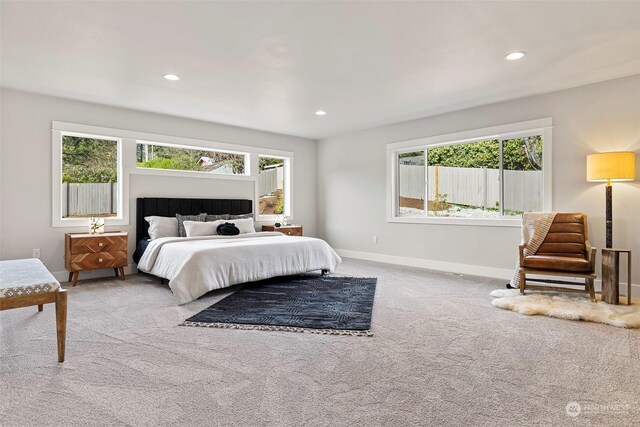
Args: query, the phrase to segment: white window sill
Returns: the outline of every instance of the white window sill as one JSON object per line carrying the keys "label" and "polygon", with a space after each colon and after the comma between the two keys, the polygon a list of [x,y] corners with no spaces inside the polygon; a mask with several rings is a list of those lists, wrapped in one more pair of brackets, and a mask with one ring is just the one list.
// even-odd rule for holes
{"label": "white window sill", "polygon": [[399,223],[422,224],[456,225],[459,226],[479,226],[502,227],[513,227],[520,228],[522,223],[520,217],[514,218],[462,218],[440,217],[387,217],[387,223]]}
{"label": "white window sill", "polygon": [[128,173],[136,175],[147,175],[162,176],[199,178],[212,179],[236,180],[253,181],[256,179],[249,175],[218,174],[194,171],[184,171],[168,169],[142,168],[137,167],[128,169]]}
{"label": "white window sill", "polygon": [[[264,223],[270,223],[270,225],[274,224],[276,222],[281,222],[282,220],[282,216],[280,215],[257,215],[254,220],[255,222]],[[287,215],[287,223],[289,224],[293,224],[293,216]]]}
{"label": "white window sill", "polygon": [[[76,228],[83,227],[88,230],[89,226],[90,217],[85,217],[83,218],[54,218],[52,224],[52,228]],[[116,226],[129,226],[129,220],[122,218],[113,218],[105,217],[105,227]]]}

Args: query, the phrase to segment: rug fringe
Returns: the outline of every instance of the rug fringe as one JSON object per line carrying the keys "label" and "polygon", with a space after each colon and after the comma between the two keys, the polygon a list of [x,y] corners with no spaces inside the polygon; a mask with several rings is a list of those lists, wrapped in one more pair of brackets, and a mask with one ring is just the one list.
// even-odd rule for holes
{"label": "rug fringe", "polygon": [[323,329],[305,328],[284,326],[266,325],[235,324],[233,323],[217,323],[197,322],[185,321],[179,326],[190,326],[231,329],[248,330],[284,331],[289,332],[308,333],[332,335],[364,336],[369,337],[373,336],[373,333],[369,330],[349,330],[327,329]]}

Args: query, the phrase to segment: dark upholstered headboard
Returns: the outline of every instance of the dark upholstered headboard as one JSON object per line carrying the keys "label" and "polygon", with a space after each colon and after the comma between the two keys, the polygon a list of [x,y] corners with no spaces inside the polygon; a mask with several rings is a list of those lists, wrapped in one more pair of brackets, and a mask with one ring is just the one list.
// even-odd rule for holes
{"label": "dark upholstered headboard", "polygon": [[136,244],[141,240],[148,238],[148,230],[149,224],[143,219],[148,216],[158,216],[173,217],[177,214],[186,215],[196,215],[201,213],[214,214],[231,214],[236,215],[252,213],[253,205],[253,200],[235,199],[200,199],[178,198],[137,198],[136,213]]}

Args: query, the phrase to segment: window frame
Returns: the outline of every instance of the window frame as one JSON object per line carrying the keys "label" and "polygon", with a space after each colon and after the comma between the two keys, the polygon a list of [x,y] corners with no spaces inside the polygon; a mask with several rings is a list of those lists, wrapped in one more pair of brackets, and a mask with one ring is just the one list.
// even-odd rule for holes
{"label": "window frame", "polygon": [[[293,152],[286,156],[270,154],[266,154],[262,151],[256,155],[255,162],[251,163],[255,165],[256,174],[254,204],[254,219],[259,222],[274,222],[284,215],[286,216],[288,221],[294,219],[292,198],[293,192]],[[259,161],[260,157],[267,157],[280,159],[284,160],[284,214],[265,215],[261,215],[259,211]]]}
{"label": "window frame", "polygon": [[[136,139],[136,150],[138,144],[145,144],[175,148],[179,148],[191,150],[207,151],[241,155],[245,157],[245,164],[244,173],[240,174],[219,174],[207,172],[174,169],[152,168],[141,167],[137,165],[137,155],[135,164],[136,174],[146,174],[172,176],[210,177],[221,179],[232,179],[236,178],[243,179],[251,176],[251,167],[250,153],[245,151],[241,151],[225,149],[217,149],[208,147],[170,143]],[[151,172],[144,172],[146,171],[153,171]]]}
{"label": "window frame", "polygon": [[[231,180],[252,181],[254,188],[253,195],[245,198],[253,197],[253,205],[254,221],[259,222],[275,221],[279,215],[259,215],[258,184],[259,155],[285,159],[285,213],[292,222],[294,218],[294,153],[290,151],[236,144],[225,143],[182,137],[64,122],[52,121],[52,227],[88,227],[88,218],[62,218],[62,193],[61,189],[62,175],[62,135],[76,134],[110,140],[119,140],[118,153],[119,170],[118,175],[120,212],[117,217],[105,217],[105,226],[130,225],[129,196],[131,175],[147,175],[181,177],[221,180]],[[206,173],[198,171],[186,171],[137,167],[136,147],[138,142],[182,148],[226,152],[245,155],[245,174],[239,175]]]}
{"label": "window frame", "polygon": [[64,136],[69,136],[89,138],[93,138],[108,141],[115,141],[117,144],[117,176],[118,198],[118,212],[116,217],[105,217],[105,225],[129,225],[128,197],[124,196],[125,180],[128,186],[128,178],[124,172],[123,161],[123,142],[122,138],[109,135],[105,135],[100,132],[79,132],[75,130],[54,130],[52,131],[53,139],[53,145],[52,188],[52,227],[71,227],[88,226],[89,221],[89,217],[77,218],[62,218],[62,171],[63,167],[62,152],[63,145],[62,141]]}
{"label": "window frame", "polygon": [[[434,136],[387,144],[387,223],[413,223],[513,227],[521,227],[521,218],[517,217],[483,218],[468,218],[427,216],[427,209],[424,216],[398,216],[399,181],[398,176],[398,155],[406,152],[424,151],[431,148],[495,139],[499,140],[500,157],[502,162],[502,141],[514,138],[534,135],[541,135],[543,148],[542,172],[543,176],[542,197],[542,211],[552,211],[552,118],[543,118],[534,120]],[[425,151],[425,206],[428,198],[428,178],[427,155]],[[504,200],[503,176],[500,172],[500,200]],[[500,171],[504,171],[501,163]]]}

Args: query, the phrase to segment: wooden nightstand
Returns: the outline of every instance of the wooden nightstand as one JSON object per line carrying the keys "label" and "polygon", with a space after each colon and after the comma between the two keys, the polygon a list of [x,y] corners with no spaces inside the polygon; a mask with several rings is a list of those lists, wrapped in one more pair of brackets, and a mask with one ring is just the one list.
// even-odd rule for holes
{"label": "wooden nightstand", "polygon": [[262,225],[262,231],[273,231],[280,232],[287,235],[292,236],[303,236],[303,225],[291,225],[276,227],[273,225]]}
{"label": "wooden nightstand", "polygon": [[77,286],[78,275],[80,271],[110,268],[113,268],[116,274],[121,280],[125,280],[124,267],[128,265],[128,232],[107,232],[100,234],[78,233],[69,233],[65,234],[65,267],[69,272],[69,282],[73,281],[73,286]]}

